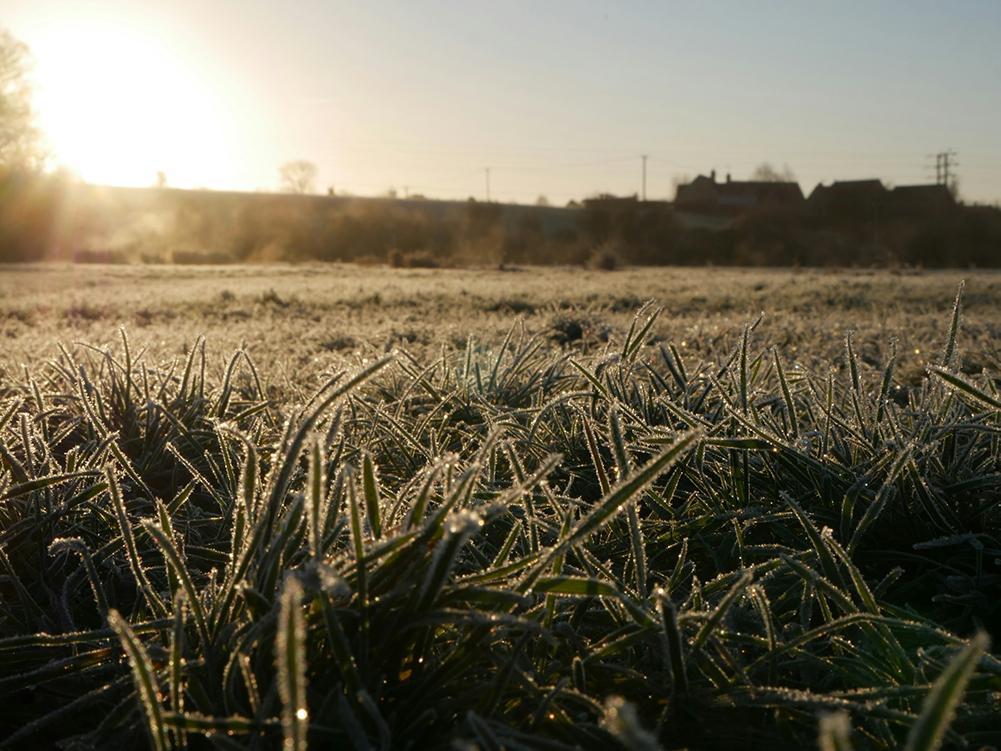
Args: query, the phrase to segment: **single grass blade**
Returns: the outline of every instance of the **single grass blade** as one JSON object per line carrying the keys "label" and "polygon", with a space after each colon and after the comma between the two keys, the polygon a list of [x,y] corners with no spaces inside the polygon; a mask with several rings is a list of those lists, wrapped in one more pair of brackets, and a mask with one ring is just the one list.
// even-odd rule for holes
{"label": "single grass blade", "polygon": [[149,653],[117,610],[111,609],[108,614],[108,623],[117,635],[127,656],[141,705],[147,720],[146,725],[152,747],[156,751],[169,751],[170,747],[168,740],[167,728],[164,723],[164,713],[160,701],[160,691]]}
{"label": "single grass blade", "polygon": [[957,293],[955,299],[949,328],[943,353],[941,360],[941,365],[945,368],[952,368],[955,366],[956,354],[956,346],[962,311],[962,300],[965,289],[966,280],[962,280],[958,286]]}
{"label": "single grass blade", "polygon": [[949,384],[960,397],[965,397],[965,401],[973,403],[976,407],[989,409],[993,411],[1001,410],[1001,399],[987,393],[959,375],[945,368],[938,366],[929,366],[928,372]]}
{"label": "single grass blade", "polygon": [[284,751],[306,751],[309,716],[306,700],[306,672],[305,629],[301,603],[303,593],[302,586],[293,574],[286,578],[280,599],[277,634],[275,641],[275,654],[281,711]]}
{"label": "single grass blade", "polygon": [[850,715],[844,711],[837,711],[821,715],[819,723],[818,743],[819,751],[853,751],[853,746],[850,739],[851,733]]}
{"label": "single grass blade", "polygon": [[684,655],[684,641],[678,621],[678,616],[676,607],[666,591],[658,589],[656,593],[660,622],[668,664],[671,670],[672,696],[682,696],[688,693],[689,686]]}
{"label": "single grass blade", "polygon": [[924,702],[918,720],[909,731],[904,751],[935,751],[940,748],[944,735],[955,714],[966,687],[980,659],[989,647],[989,639],[986,633],[980,631],[953,659],[935,682]]}
{"label": "single grass blade", "polygon": [[310,554],[314,560],[318,560],[323,553],[322,546],[323,491],[326,484],[325,469],[325,458],[323,454],[323,448],[318,439],[314,439],[311,449],[306,499],[307,507],[307,526]]}
{"label": "single grass blade", "polygon": [[381,539],[382,534],[380,493],[376,473],[375,465],[370,453],[365,451],[363,459],[362,479],[366,508],[366,513],[371,531],[375,540]]}
{"label": "single grass blade", "polygon": [[130,521],[119,483],[113,468],[109,464],[105,469],[105,476],[114,510],[119,532],[121,536],[133,574],[142,593],[154,614],[158,618],[167,618],[167,610],[148,578],[145,567],[139,555],[131,521]]}
{"label": "single grass blade", "polygon": [[204,649],[209,649],[210,641],[206,617],[202,604],[187,567],[181,555],[173,541],[161,526],[149,520],[143,520],[143,527],[160,549],[168,566],[180,583],[192,612]]}
{"label": "single grass blade", "polygon": [[700,628],[693,640],[691,646],[692,651],[696,652],[701,648],[734,603],[748,586],[754,581],[753,571],[746,571],[730,588]]}

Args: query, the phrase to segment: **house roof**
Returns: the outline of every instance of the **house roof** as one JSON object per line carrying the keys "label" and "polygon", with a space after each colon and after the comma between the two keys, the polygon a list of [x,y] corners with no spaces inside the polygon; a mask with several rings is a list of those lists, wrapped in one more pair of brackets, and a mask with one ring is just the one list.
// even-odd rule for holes
{"label": "house roof", "polygon": [[715,184],[716,191],[723,196],[753,195],[759,198],[786,200],[793,200],[802,199],[803,195],[798,183],[792,182],[758,181],[729,181]]}
{"label": "house roof", "polygon": [[803,194],[797,182],[753,181],[733,181],[717,182],[714,176],[699,175],[691,183],[678,186],[676,192],[676,202],[685,203],[717,203],[723,206],[750,206],[760,203],[793,202],[803,201]]}
{"label": "house roof", "polygon": [[856,189],[881,189],[885,190],[885,187],[880,179],[874,178],[869,179],[845,180],[834,181],[830,187],[837,189],[851,190]]}
{"label": "house roof", "polygon": [[835,181],[828,187],[819,182],[810,195],[809,200],[814,200],[834,196],[844,197],[849,196],[866,196],[881,195],[887,192],[885,187],[880,179],[863,179],[861,180]]}

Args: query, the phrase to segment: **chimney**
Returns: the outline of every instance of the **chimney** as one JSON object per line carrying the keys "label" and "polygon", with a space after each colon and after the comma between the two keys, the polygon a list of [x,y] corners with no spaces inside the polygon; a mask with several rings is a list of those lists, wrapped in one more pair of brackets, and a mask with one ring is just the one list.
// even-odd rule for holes
{"label": "chimney", "polygon": [[714,168],[710,173],[710,177],[711,181],[715,183],[716,179],[716,171]]}

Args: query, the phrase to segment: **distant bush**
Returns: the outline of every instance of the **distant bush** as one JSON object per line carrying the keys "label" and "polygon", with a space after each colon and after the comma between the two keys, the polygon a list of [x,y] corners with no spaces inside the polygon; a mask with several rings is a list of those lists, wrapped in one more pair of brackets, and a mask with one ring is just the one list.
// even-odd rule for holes
{"label": "distant bush", "polygon": [[411,252],[404,252],[394,248],[389,254],[388,261],[389,265],[395,268],[438,268],[442,265],[441,260],[435,257],[430,253],[417,251]]}
{"label": "distant bush", "polygon": [[286,299],[282,297],[276,292],[274,288],[270,288],[258,296],[258,302],[263,305],[270,305],[282,308],[287,307],[295,301],[294,297]]}
{"label": "distant bush", "polygon": [[233,263],[235,259],[232,255],[222,252],[186,251],[181,251],[175,250],[172,254],[174,264],[191,265],[220,265]]}
{"label": "distant bush", "polygon": [[615,271],[621,264],[621,259],[617,249],[608,245],[596,249],[591,259],[591,264],[594,268],[605,271]]}
{"label": "distant bush", "polygon": [[112,250],[99,250],[81,249],[74,252],[72,259],[74,263],[87,264],[124,264],[130,262],[124,251]]}

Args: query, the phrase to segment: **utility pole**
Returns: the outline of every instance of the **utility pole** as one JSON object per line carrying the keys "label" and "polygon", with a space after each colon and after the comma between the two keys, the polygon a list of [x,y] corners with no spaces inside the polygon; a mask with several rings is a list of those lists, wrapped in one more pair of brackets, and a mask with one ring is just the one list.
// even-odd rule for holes
{"label": "utility pole", "polygon": [[955,169],[958,165],[956,152],[951,149],[934,154],[935,158],[935,184],[949,186],[956,177]]}
{"label": "utility pole", "polygon": [[[957,152],[950,150],[941,153],[942,163],[942,171],[941,184],[950,186],[955,178],[955,172],[954,168],[959,164],[956,162]],[[950,158],[952,161],[950,165]]]}
{"label": "utility pole", "polygon": [[647,185],[647,163],[648,155],[641,155],[642,165],[642,190],[641,195],[644,202],[647,200],[646,183]]}
{"label": "utility pole", "polygon": [[490,193],[490,177],[491,167],[485,167],[485,174],[486,196],[486,202],[490,202],[491,198]]}

